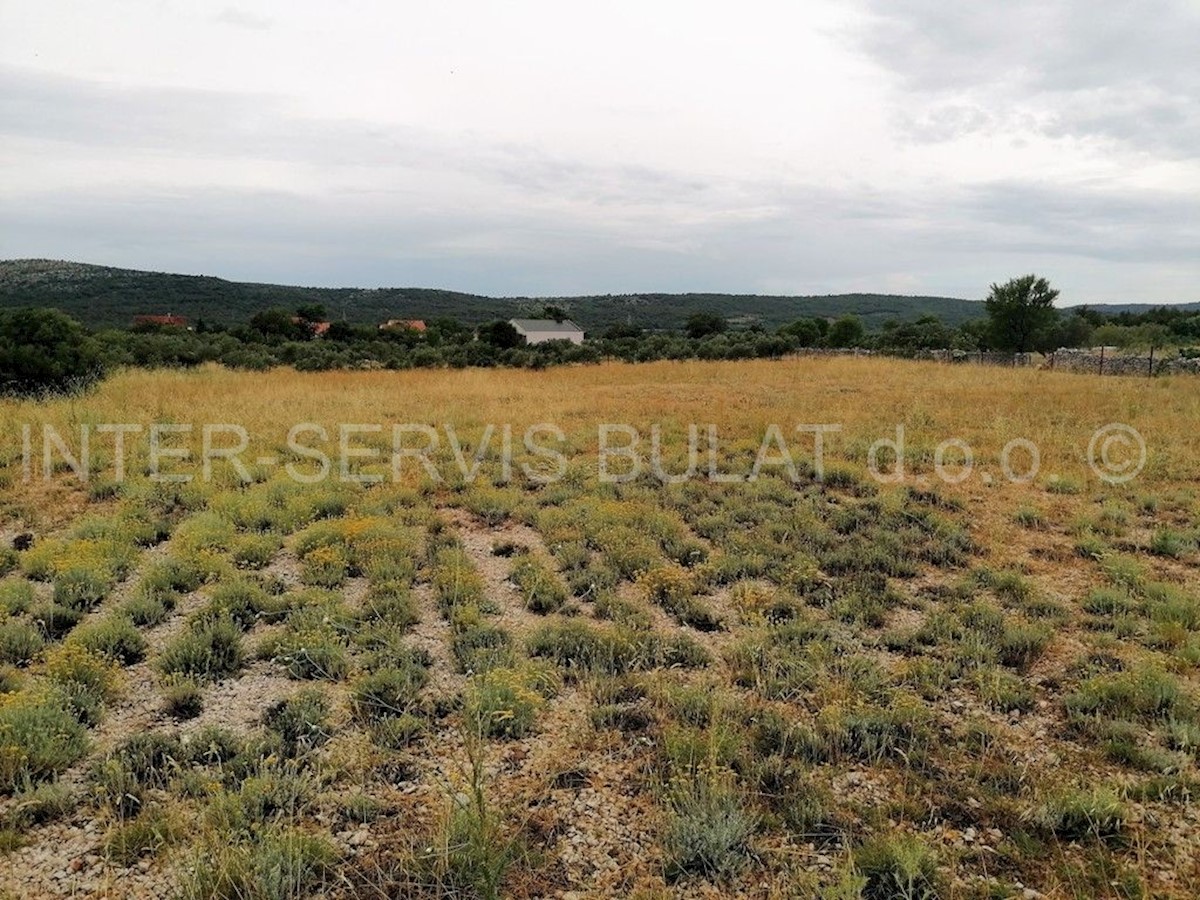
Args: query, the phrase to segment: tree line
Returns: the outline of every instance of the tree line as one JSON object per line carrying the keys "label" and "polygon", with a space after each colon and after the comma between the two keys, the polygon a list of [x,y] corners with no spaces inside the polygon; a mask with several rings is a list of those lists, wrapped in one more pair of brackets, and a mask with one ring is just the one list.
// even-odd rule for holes
{"label": "tree line", "polygon": [[[72,318],[53,309],[18,309],[0,313],[0,391],[15,396],[82,387],[119,367],[186,367],[212,362],[252,371],[287,365],[305,371],[352,368],[483,367],[501,366],[531,368],[614,359],[635,362],[659,360],[776,358],[808,348],[861,349],[901,356],[917,356],[936,350],[1027,352],[1098,345],[1154,348],[1200,344],[1200,313],[1161,307],[1138,314],[1103,315],[1084,306],[1061,311],[1052,305],[1058,294],[1044,278],[1029,275],[992,285],[985,305],[986,317],[954,327],[929,314],[910,321],[886,321],[879,330],[868,331],[857,316],[802,318],[774,330],[730,321],[716,312],[692,314],[682,331],[648,331],[632,325],[613,325],[579,345],[558,341],[529,346],[509,322],[499,319],[474,328],[451,316],[429,319],[423,332],[403,328],[387,330],[340,321],[326,322],[326,310],[319,304],[260,311],[243,324],[230,327],[197,321],[191,329],[148,324],[129,329],[88,330]],[[561,309],[547,307],[546,318],[560,318]]]}

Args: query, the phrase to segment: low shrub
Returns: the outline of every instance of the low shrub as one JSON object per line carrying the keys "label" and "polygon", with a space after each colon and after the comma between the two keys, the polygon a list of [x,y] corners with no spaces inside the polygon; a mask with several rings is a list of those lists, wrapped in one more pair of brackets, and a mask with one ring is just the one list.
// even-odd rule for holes
{"label": "low shrub", "polygon": [[186,676],[173,676],[168,678],[163,689],[163,711],[172,718],[178,720],[188,720],[197,717],[203,709],[203,687],[193,678]]}
{"label": "low shrub", "polygon": [[934,900],[942,894],[937,872],[937,858],[934,851],[914,836],[879,837],[864,843],[853,851],[854,866],[866,882],[862,892],[863,900]]}
{"label": "low shrub", "polygon": [[0,623],[0,664],[11,665],[25,665],[39,653],[45,644],[42,631],[31,622],[23,619],[11,619]]}
{"label": "low shrub", "polygon": [[537,714],[548,697],[556,691],[556,677],[544,668],[531,667],[522,669],[495,668],[473,677],[467,693],[465,715],[471,731],[487,737],[522,738],[530,732]]}
{"label": "low shrub", "polygon": [[559,610],[567,600],[567,593],[557,575],[530,553],[519,554],[513,566],[510,577],[520,590],[527,608],[534,613],[545,614]]}
{"label": "low shrub", "polygon": [[319,690],[309,689],[274,704],[264,713],[263,722],[266,727],[280,736],[285,753],[289,756],[295,756],[319,746],[330,738],[329,711],[328,702]]}
{"label": "low shrub", "polygon": [[19,788],[25,788],[54,777],[82,758],[87,751],[89,743],[85,729],[74,715],[62,693],[50,692],[34,694],[22,692],[0,700],[0,792],[10,793]]}
{"label": "low shrub", "polygon": [[733,876],[743,867],[749,857],[749,842],[756,828],[756,819],[746,808],[737,789],[724,778],[703,775],[695,779],[687,779],[671,785],[667,794],[668,816],[662,839],[666,874],[672,881],[688,875],[716,878]]}
{"label": "low shrub", "polygon": [[241,668],[244,662],[244,653],[241,631],[229,617],[193,622],[187,630],[164,647],[157,661],[158,668],[166,675],[183,675],[205,680],[215,680],[233,674]]}
{"label": "low shrub", "polygon": [[91,651],[105,656],[124,665],[140,662],[145,657],[147,644],[145,639],[129,618],[120,614],[107,616],[99,621],[85,625],[75,630],[71,635],[69,641],[78,644]]}
{"label": "low shrub", "polygon": [[391,716],[398,716],[410,711],[417,706],[419,694],[429,679],[428,670],[415,662],[401,667],[388,667],[362,676],[352,685],[350,699],[352,711],[361,720],[369,722]]}

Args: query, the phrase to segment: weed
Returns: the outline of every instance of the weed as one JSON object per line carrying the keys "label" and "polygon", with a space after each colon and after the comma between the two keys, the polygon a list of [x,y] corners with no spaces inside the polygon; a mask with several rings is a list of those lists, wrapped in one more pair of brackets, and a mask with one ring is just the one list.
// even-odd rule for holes
{"label": "weed", "polygon": [[1070,789],[1060,792],[1032,811],[1029,815],[1030,822],[1064,840],[1079,840],[1087,838],[1110,840],[1121,835],[1128,817],[1127,810],[1115,792],[1103,787],[1091,789]]}
{"label": "weed", "polygon": [[134,865],[140,858],[156,854],[165,847],[179,841],[185,833],[180,823],[159,809],[155,808],[144,812],[132,821],[118,823],[105,835],[102,847],[105,857],[116,866],[126,867]]}
{"label": "weed", "polygon": [[937,870],[937,858],[934,852],[918,838],[910,836],[879,837],[864,843],[853,851],[854,868],[867,880],[862,892],[863,900],[936,900],[941,891]]}

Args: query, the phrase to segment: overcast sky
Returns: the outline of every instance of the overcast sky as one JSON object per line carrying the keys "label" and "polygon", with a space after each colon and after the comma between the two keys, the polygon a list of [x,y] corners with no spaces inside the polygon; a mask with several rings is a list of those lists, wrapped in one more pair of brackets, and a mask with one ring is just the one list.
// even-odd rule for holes
{"label": "overcast sky", "polygon": [[841,0],[613,0],[592,4],[547,0],[197,2],[193,0],[0,0],[0,258],[44,257],[253,280],[324,285],[444,287],[494,295],[696,290],[801,294],[867,291],[983,297],[989,283],[1033,270],[1050,278],[1067,302],[1200,301],[1200,0]]}

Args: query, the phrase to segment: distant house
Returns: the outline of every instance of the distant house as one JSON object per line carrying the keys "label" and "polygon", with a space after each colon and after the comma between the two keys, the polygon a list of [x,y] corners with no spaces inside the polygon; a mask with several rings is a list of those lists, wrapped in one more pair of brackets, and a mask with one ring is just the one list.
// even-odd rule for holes
{"label": "distant house", "polygon": [[313,321],[307,320],[299,316],[294,316],[291,320],[293,324],[307,324],[311,330],[312,336],[317,337],[324,336],[329,329],[331,324],[329,321]]}
{"label": "distant house", "polygon": [[185,316],[167,315],[135,315],[132,321],[133,327],[149,327],[153,326],[186,329],[188,325],[188,320]]}
{"label": "distant house", "polygon": [[584,340],[584,331],[578,326],[569,320],[557,321],[550,319],[513,319],[509,322],[525,339],[527,344],[533,345],[556,340],[566,340],[576,344],[582,344]]}
{"label": "distant house", "polygon": [[392,319],[378,325],[379,330],[404,331],[404,330],[423,333],[428,329],[424,320],[414,320]]}

